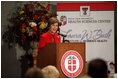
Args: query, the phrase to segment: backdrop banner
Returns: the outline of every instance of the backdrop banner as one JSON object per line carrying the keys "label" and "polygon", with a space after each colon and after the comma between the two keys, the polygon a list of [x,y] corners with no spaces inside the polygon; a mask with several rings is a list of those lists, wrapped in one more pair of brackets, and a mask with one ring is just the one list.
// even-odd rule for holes
{"label": "backdrop banner", "polygon": [[57,3],[57,17],[61,23],[63,25],[60,28],[60,33],[67,35],[67,37],[65,39],[69,40],[71,42],[86,42],[86,61],[88,61],[95,58],[101,58],[105,60],[106,61],[114,61],[114,2],[84,2],[82,3]]}

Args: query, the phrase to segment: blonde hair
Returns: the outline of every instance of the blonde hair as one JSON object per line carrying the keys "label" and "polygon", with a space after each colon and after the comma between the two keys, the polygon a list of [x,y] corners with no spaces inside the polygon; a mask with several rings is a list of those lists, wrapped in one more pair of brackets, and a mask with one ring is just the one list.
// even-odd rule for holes
{"label": "blonde hair", "polygon": [[50,65],[45,67],[42,69],[42,72],[45,78],[58,78],[59,76],[59,72],[55,66]]}

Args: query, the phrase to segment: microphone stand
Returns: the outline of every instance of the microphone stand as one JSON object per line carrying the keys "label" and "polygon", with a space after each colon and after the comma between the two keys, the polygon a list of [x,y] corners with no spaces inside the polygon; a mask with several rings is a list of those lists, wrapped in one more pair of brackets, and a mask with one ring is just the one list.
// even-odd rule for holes
{"label": "microphone stand", "polygon": [[65,37],[66,37],[68,36],[60,33],[57,34],[60,35],[63,37],[63,43],[65,41]]}

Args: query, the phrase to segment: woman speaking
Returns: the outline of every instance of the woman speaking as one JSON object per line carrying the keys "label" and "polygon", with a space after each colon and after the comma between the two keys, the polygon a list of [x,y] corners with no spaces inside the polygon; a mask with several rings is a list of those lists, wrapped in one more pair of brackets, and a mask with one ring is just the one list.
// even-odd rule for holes
{"label": "woman speaking", "polygon": [[54,43],[52,42],[56,43],[60,43],[61,41],[61,37],[56,33],[59,27],[59,22],[57,18],[53,17],[49,19],[47,29],[48,27],[48,31],[40,36],[39,47],[38,48],[38,52],[40,52],[42,48],[46,46],[47,43]]}

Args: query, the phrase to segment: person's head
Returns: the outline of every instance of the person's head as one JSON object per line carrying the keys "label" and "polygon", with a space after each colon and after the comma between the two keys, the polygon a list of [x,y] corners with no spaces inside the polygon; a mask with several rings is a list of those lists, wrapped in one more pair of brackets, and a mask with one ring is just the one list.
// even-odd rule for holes
{"label": "person's head", "polygon": [[105,61],[101,59],[95,59],[91,61],[90,61],[88,65],[88,73],[87,74],[92,77],[95,78],[104,78],[108,77],[107,74],[107,65]]}
{"label": "person's head", "polygon": [[114,69],[114,63],[112,62],[110,62],[109,66],[110,64],[110,68]]}
{"label": "person's head", "polygon": [[58,78],[59,76],[59,72],[55,66],[52,66],[51,65],[44,67],[42,70],[43,74],[45,78]]}
{"label": "person's head", "polygon": [[48,26],[48,31],[53,34],[57,32],[59,24],[59,22],[57,18],[55,17],[51,17],[48,22],[47,28]]}
{"label": "person's head", "polygon": [[43,74],[40,68],[36,67],[31,67],[33,68],[28,69],[25,75],[25,78],[44,78]]}

